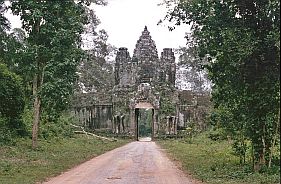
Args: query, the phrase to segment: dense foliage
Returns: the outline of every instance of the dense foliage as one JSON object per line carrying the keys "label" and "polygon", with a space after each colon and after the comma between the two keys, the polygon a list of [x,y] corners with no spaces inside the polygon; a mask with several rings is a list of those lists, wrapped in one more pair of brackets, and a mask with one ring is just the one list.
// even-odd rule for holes
{"label": "dense foliage", "polygon": [[0,112],[0,128],[1,126],[0,135],[1,133],[0,140],[0,145],[6,142],[11,142],[13,135],[25,135],[25,129],[24,125],[21,120],[21,116],[23,112],[24,106],[23,93],[22,82],[20,77],[8,70],[6,65],[0,63],[0,97],[1,101]]}
{"label": "dense foliage", "polygon": [[0,96],[1,100],[0,115],[7,118],[11,119],[15,118],[13,119],[19,118],[20,115],[23,110],[24,105],[22,87],[21,81],[20,77],[13,73],[9,71],[7,67],[3,64],[0,64]]}
{"label": "dense foliage", "polygon": [[263,170],[263,172],[254,172],[249,165],[240,165],[236,163],[239,162],[239,158],[238,158],[232,154],[232,150],[228,140],[214,141],[210,140],[208,137],[209,132],[204,132],[206,133],[194,135],[191,139],[188,137],[176,140],[172,139],[157,141],[169,154],[169,155],[179,163],[180,163],[182,169],[197,179],[198,183],[215,184],[275,184],[280,183],[280,175],[278,166],[273,167],[269,172],[264,172],[267,170]]}
{"label": "dense foliage", "polygon": [[[103,29],[98,32],[91,33],[96,36],[92,36],[93,42],[92,46],[89,47],[86,52],[86,57],[83,59],[78,68],[79,77],[78,84],[76,89],[78,93],[88,92],[92,93],[99,92],[105,92],[105,93],[113,88],[113,69],[112,64],[109,60],[113,58],[107,58],[116,51],[116,48],[107,43],[108,35]],[[92,30],[94,30],[94,26],[91,26]]]}
{"label": "dense foliage", "polygon": [[[216,117],[215,124],[226,129],[235,140],[239,141],[233,146],[242,145],[237,150],[244,149],[246,139],[250,140],[252,145],[254,166],[257,171],[266,164],[270,167],[271,163],[273,148],[279,136],[280,118],[280,78],[279,74],[280,70],[280,1],[274,0],[251,0],[247,1],[233,0],[225,0],[221,1],[213,0],[180,0],[178,1],[166,1],[168,5],[174,4],[166,18],[179,24],[183,23],[192,24],[192,29],[194,36],[194,44],[199,48],[199,57],[207,57],[209,61],[207,67],[209,76],[213,84],[213,101],[216,108],[214,117]],[[239,152],[245,154],[244,150]]]}
{"label": "dense foliage", "polygon": [[21,120],[21,116],[23,112],[25,102],[24,101],[23,85],[21,77],[15,74],[10,68],[13,68],[12,61],[13,52],[17,49],[19,45],[17,40],[15,38],[14,32],[9,34],[8,31],[10,31],[10,24],[4,15],[4,14],[8,7],[5,4],[3,0],[1,0],[0,3],[0,144],[11,143],[14,136],[19,136],[25,135],[26,131],[25,126]]}
{"label": "dense foliage", "polygon": [[37,142],[39,123],[42,111],[47,114],[47,121],[53,121],[59,114],[59,113],[67,107],[68,99],[71,93],[76,76],[75,72],[82,53],[79,44],[81,40],[80,35],[83,31],[83,24],[87,21],[84,14],[84,10],[82,2],[77,4],[73,1],[66,1],[62,2],[58,1],[35,1],[26,0],[22,1],[14,1],[11,8],[14,14],[21,16],[22,24],[23,29],[27,32],[28,36],[26,39],[27,44],[21,55],[22,59],[18,62],[30,75],[30,82],[32,82],[32,87],[34,100],[33,109],[33,131],[32,135],[33,139],[33,147],[37,147]]}
{"label": "dense foliage", "polygon": [[[26,0],[5,2],[0,0],[0,36],[1,91],[1,103],[0,110],[2,108],[1,117],[9,111],[17,115],[13,117],[21,119],[29,129],[32,127],[33,148],[37,148],[37,140],[39,129],[39,125],[41,125],[41,133],[45,135],[49,135],[53,133],[43,133],[49,130],[49,127],[59,127],[55,131],[64,126],[58,124],[63,113],[69,106],[70,98],[72,96],[78,76],[77,70],[80,63],[86,54],[82,49],[82,35],[85,31],[86,27],[90,22],[94,25],[98,23],[89,18],[95,18],[95,15],[90,13],[88,6],[92,3],[103,5],[107,4],[104,0],[91,1],[86,0],[74,1],[40,1]],[[20,16],[22,25],[22,29],[18,28],[10,31],[10,24],[5,16],[5,12],[10,9],[14,15]],[[5,119],[1,118],[1,129],[3,124],[7,124],[9,117],[5,115]],[[23,111],[24,115],[20,117]],[[6,95],[10,95],[9,99]]]}
{"label": "dense foliage", "polygon": [[206,70],[203,66],[209,62],[207,58],[208,57],[199,57],[199,51],[197,47],[196,41],[193,34],[191,33],[186,33],[186,38],[188,38],[188,41],[185,47],[181,47],[176,50],[176,51],[179,56],[179,60],[178,64],[179,70],[177,75],[178,81],[182,82],[183,80],[186,84],[187,82],[187,87],[192,91],[198,94],[205,94],[210,92],[212,85],[208,77]]}

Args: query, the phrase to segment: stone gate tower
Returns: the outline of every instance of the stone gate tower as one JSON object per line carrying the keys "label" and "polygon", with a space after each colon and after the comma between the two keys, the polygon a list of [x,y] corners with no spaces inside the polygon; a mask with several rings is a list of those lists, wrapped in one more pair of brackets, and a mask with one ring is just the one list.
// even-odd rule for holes
{"label": "stone gate tower", "polygon": [[126,47],[119,48],[116,58],[114,74],[115,76],[115,86],[113,90],[113,97],[114,111],[116,119],[121,119],[120,116],[125,116],[129,117],[127,122],[122,131],[135,134],[136,126],[135,109],[140,107],[145,104],[150,104],[154,110],[153,125],[153,134],[156,134],[159,128],[158,115],[160,100],[159,92],[157,90],[159,86],[165,86],[172,89],[175,87],[175,82],[176,66],[174,53],[171,48],[165,48],[161,54],[160,60],[156,46],[146,26],[145,27],[139,39],[138,39],[132,58]]}
{"label": "stone gate tower", "polygon": [[145,27],[139,39],[136,44],[132,58],[126,47],[119,48],[116,58],[115,69],[115,85],[124,86],[137,86],[142,83],[148,83],[151,85],[158,85],[165,82],[172,86],[176,85],[175,84],[175,76],[176,72],[175,57],[173,52],[171,48],[165,48],[161,54],[161,58],[159,59],[157,50],[156,45],[151,36],[146,26]]}

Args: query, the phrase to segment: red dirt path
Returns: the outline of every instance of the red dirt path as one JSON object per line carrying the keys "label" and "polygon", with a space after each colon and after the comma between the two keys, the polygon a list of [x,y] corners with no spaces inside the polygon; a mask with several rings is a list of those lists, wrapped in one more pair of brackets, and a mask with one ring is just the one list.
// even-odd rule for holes
{"label": "red dirt path", "polygon": [[51,179],[43,184],[196,184],[196,182],[186,177],[184,173],[176,167],[176,165],[170,161],[167,157],[154,142],[143,142],[133,142],[99,156],[66,172],[61,175]]}

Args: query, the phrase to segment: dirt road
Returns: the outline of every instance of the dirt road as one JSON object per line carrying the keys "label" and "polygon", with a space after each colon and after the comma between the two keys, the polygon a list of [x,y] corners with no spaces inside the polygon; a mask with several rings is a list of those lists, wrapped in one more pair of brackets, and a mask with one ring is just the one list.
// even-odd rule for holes
{"label": "dirt road", "polygon": [[57,177],[51,179],[44,184],[194,184],[196,183],[184,176],[183,172],[176,168],[175,164],[172,163],[154,142],[145,142],[133,142],[121,147],[106,153],[72,169]]}

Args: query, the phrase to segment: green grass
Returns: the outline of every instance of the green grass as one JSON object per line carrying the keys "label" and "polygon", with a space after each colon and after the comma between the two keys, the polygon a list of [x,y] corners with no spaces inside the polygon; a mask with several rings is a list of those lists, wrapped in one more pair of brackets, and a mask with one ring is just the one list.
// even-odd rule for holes
{"label": "green grass", "polygon": [[207,134],[203,134],[196,137],[190,142],[184,139],[178,140],[173,139],[169,140],[159,140],[158,144],[167,151],[170,157],[180,163],[180,167],[187,173],[192,175],[193,177],[206,183],[215,184],[275,184],[280,183],[280,176],[279,172],[280,168],[277,166],[275,166],[275,170],[273,169],[271,173],[256,173],[252,172],[250,165],[241,166],[239,163],[239,158],[238,158],[232,154],[231,145],[226,141],[213,141],[207,138]]}
{"label": "green grass", "polygon": [[120,146],[129,142],[129,140],[120,140],[113,142],[103,141],[92,138],[88,138],[85,136],[77,136],[73,138],[54,138],[51,140],[40,140],[38,150],[31,150],[31,139],[18,139],[15,146],[4,146],[0,147],[0,183],[10,184],[14,183],[19,184],[30,184],[46,180],[46,178],[54,176],[96,156]]}

